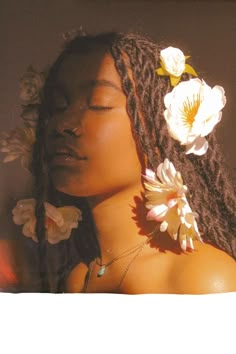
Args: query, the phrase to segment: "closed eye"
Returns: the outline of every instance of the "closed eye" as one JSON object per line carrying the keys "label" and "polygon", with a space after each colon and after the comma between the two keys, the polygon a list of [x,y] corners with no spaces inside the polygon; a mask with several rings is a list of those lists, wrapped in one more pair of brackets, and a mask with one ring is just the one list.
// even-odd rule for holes
{"label": "closed eye", "polygon": [[105,106],[91,105],[89,107],[90,110],[95,111],[97,111],[110,110],[114,107]]}

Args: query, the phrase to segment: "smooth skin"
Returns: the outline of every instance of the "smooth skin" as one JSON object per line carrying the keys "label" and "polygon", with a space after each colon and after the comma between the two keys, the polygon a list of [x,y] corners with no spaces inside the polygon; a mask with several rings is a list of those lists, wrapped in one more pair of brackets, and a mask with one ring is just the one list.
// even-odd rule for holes
{"label": "smooth skin", "polygon": [[[70,195],[87,197],[95,224],[102,257],[102,263],[106,263],[123,252],[143,242],[155,227],[155,223],[146,220],[146,209],[143,195],[144,189],[141,176],[145,167],[145,159],[140,152],[133,135],[130,121],[126,108],[126,98],[122,90],[120,78],[116,70],[112,57],[101,49],[82,55],[70,55],[62,63],[55,86],[52,103],[52,117],[48,126],[48,139],[47,146],[50,158],[50,174],[57,190]],[[193,294],[215,293],[236,291],[236,263],[228,254],[210,245],[195,242],[195,251],[182,252],[177,243],[170,238],[168,234],[157,232],[151,244],[146,245],[140,254],[131,265],[119,291],[128,294],[156,293]],[[107,269],[103,277],[97,277],[99,266],[95,265],[86,292],[95,292],[110,293],[115,292],[127,266],[134,256],[133,254],[116,261]],[[66,292],[81,292],[88,269],[85,264],[80,263],[70,273],[66,282]],[[62,154],[63,146],[72,149],[75,156]]]}

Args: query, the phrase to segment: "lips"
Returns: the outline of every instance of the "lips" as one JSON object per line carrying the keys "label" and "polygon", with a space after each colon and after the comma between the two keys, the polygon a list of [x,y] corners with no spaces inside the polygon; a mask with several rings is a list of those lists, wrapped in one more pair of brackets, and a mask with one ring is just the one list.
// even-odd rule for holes
{"label": "lips", "polygon": [[55,145],[57,146],[52,146],[51,152],[49,155],[49,162],[52,163],[60,162],[64,163],[76,161],[82,161],[87,159],[85,156],[79,153],[73,148],[71,146],[65,145]]}

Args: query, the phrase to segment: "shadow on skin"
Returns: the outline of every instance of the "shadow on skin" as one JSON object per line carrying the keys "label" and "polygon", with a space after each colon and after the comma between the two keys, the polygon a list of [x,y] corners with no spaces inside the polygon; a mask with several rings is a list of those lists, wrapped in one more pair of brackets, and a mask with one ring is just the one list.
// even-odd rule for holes
{"label": "shadow on skin", "polygon": [[[160,252],[164,253],[167,251],[177,254],[181,254],[182,250],[178,242],[174,240],[169,236],[167,232],[161,232],[157,230],[157,231],[151,239],[149,243],[150,247],[156,249]],[[144,225],[146,221],[146,218],[147,210],[144,204],[145,197],[142,195],[143,198],[136,196],[135,195],[134,200],[135,206],[131,207],[134,215],[132,219],[136,221],[136,223],[140,230],[139,233],[141,235],[145,235],[148,233],[143,229],[142,225]],[[150,221],[151,229],[151,231],[155,229],[158,226],[156,221]]]}

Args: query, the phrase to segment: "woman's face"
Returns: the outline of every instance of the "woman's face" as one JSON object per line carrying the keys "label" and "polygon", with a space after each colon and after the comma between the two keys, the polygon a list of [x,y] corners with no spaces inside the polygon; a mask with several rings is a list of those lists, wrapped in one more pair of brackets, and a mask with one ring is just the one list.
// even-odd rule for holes
{"label": "woman's face", "polygon": [[53,85],[52,94],[50,101],[51,118],[48,124],[46,149],[48,157],[49,171],[53,183],[56,189],[69,195],[90,197],[111,194],[126,188],[133,187],[140,184],[142,169],[140,160],[132,133],[130,120],[126,110],[126,98],[122,90],[120,79],[111,56],[103,51],[95,50],[87,54],[79,55],[68,55],[61,64],[57,78]]}

